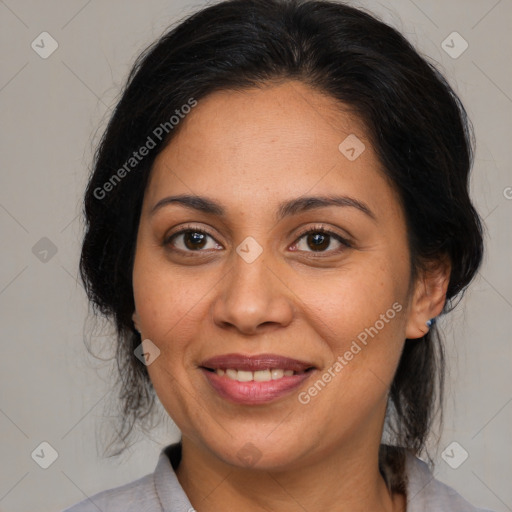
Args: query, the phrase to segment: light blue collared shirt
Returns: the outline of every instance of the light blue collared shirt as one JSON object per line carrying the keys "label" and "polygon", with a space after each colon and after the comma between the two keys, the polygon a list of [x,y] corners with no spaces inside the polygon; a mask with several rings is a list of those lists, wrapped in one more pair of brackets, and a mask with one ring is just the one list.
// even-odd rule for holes
{"label": "light blue collared shirt", "polygon": [[[168,446],[161,451],[155,471],[139,479],[125,485],[103,491],[63,511],[64,512],[191,512],[195,511],[177,478],[174,469],[178,467],[181,457],[181,444],[177,443]],[[406,489],[407,497],[407,512],[493,512],[489,510],[477,509],[460,496],[455,490],[435,479],[425,462],[407,452],[406,465],[407,485]]]}

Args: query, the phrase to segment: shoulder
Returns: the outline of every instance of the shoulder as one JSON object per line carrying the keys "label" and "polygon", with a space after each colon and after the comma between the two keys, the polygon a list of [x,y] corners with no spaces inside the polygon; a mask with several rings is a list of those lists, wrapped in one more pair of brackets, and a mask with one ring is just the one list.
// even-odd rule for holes
{"label": "shoulder", "polygon": [[62,512],[115,512],[160,512],[164,510],[162,503],[166,505],[165,512],[175,512],[179,510],[192,510],[191,505],[177,478],[172,465],[177,466],[181,455],[181,445],[177,443],[166,447],[161,452],[154,472],[132,482],[100,492],[83,500]]}
{"label": "shoulder", "polygon": [[161,452],[154,472],[124,485],[105,490],[83,500],[62,512],[162,512],[164,509],[162,504],[166,505],[165,512],[175,512],[181,510],[192,510],[190,503],[175,474],[173,464],[177,466],[181,453],[180,443],[166,446]]}
{"label": "shoulder", "polygon": [[158,498],[156,494],[153,479],[153,475],[149,474],[132,482],[100,492],[89,498],[85,499],[62,512],[97,512],[101,510],[105,512],[126,512],[140,510],[150,511],[155,510],[160,510],[160,506],[158,502]]}
{"label": "shoulder", "polygon": [[127,484],[100,492],[92,496],[81,501],[62,512],[98,512],[98,510],[106,512],[114,512],[157,511],[161,510],[155,490],[153,477],[152,473]]}
{"label": "shoulder", "polygon": [[489,510],[477,508],[472,505],[461,496],[457,491],[443,483],[435,479],[427,464],[410,453],[406,453],[406,460],[407,488],[407,512],[425,512],[433,510],[437,512],[493,512]]}

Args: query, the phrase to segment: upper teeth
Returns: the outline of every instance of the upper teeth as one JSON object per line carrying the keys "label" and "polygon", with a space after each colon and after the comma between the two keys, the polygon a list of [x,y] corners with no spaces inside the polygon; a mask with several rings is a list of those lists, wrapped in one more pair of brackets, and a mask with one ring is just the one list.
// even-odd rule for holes
{"label": "upper teeth", "polygon": [[248,371],[232,369],[217,369],[216,372],[219,376],[225,376],[233,380],[241,382],[257,381],[262,382],[279,379],[285,376],[291,376],[294,374],[294,370],[273,369],[261,370],[253,372],[252,371]]}

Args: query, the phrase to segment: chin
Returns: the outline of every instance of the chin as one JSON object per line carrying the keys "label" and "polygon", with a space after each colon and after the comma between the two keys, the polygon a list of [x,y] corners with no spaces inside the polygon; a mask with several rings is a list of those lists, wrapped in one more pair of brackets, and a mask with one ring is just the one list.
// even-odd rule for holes
{"label": "chin", "polygon": [[281,439],[276,439],[271,435],[267,438],[258,438],[258,436],[242,435],[230,439],[228,449],[224,442],[214,445],[207,442],[207,445],[214,454],[225,463],[236,467],[257,470],[285,470],[297,464],[297,460],[302,454],[303,446],[299,446],[295,440],[291,443],[286,443]]}

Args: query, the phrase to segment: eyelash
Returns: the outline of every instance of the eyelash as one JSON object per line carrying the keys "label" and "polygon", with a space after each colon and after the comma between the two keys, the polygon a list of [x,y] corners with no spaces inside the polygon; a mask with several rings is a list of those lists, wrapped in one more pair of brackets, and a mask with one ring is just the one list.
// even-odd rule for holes
{"label": "eyelash", "polygon": [[[293,245],[295,245],[305,236],[312,233],[320,233],[326,235],[330,235],[344,246],[335,250],[317,251],[297,251],[300,252],[305,252],[312,255],[314,257],[322,257],[323,254],[339,253],[348,248],[352,247],[351,243],[345,238],[321,225],[315,225],[304,230],[299,233]],[[201,233],[209,236],[215,240],[215,237],[209,231],[194,225],[188,225],[179,231],[165,238],[164,245],[170,248],[170,250],[181,253],[187,256],[194,256],[194,253],[206,252],[200,249],[196,250],[187,250],[172,248],[172,241],[177,237],[188,232]]]}

